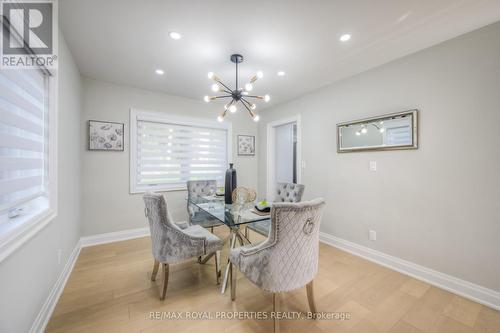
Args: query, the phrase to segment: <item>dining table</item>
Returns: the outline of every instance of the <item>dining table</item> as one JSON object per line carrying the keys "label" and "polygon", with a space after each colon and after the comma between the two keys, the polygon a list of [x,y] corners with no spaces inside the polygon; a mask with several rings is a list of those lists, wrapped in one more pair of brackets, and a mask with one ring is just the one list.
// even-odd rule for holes
{"label": "dining table", "polygon": [[[213,196],[194,196],[188,199],[188,204],[197,209],[208,214],[219,221],[228,228],[230,232],[225,241],[229,247],[229,251],[235,247],[237,242],[242,246],[252,243],[250,241],[242,231],[244,226],[249,224],[258,222],[260,224],[267,223],[271,223],[269,213],[265,214],[256,210],[253,203],[238,203],[226,204],[223,197],[215,195]],[[221,287],[221,294],[225,292],[227,286],[229,274],[229,256],[228,259]],[[214,254],[211,254],[201,261],[205,262]]]}

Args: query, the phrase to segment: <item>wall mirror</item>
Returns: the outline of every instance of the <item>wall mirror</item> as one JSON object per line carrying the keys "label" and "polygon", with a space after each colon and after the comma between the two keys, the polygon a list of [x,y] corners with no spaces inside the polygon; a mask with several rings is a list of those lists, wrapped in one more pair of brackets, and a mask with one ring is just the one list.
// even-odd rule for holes
{"label": "wall mirror", "polygon": [[341,123],[337,124],[337,152],[348,152],[372,150],[418,149],[418,131],[417,124],[418,110],[407,111]]}

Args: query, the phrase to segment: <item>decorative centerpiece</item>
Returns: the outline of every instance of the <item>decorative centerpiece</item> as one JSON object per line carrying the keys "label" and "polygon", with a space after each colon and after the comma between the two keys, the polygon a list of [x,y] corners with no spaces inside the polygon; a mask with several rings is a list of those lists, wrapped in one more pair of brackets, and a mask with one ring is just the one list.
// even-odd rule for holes
{"label": "decorative centerpiece", "polygon": [[255,209],[259,211],[259,212],[263,212],[267,213],[270,212],[271,207],[269,203],[265,200],[258,202],[256,206],[255,204]]}

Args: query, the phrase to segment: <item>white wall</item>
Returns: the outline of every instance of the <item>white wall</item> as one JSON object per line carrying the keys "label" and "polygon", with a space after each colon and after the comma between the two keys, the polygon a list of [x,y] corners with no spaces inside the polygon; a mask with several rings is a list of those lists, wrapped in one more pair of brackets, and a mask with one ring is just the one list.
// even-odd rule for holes
{"label": "white wall", "polygon": [[[302,170],[302,182],[306,185],[305,198],[326,197],[327,206],[321,228],[323,232],[387,253],[495,290],[500,291],[500,171],[500,22],[337,83],[261,113],[261,122],[259,126],[260,155],[259,164],[259,193],[266,193],[266,123],[297,114],[302,114],[302,160],[306,162],[306,168]],[[418,150],[346,153],[336,153],[335,124],[341,122],[414,108],[421,109],[420,128],[420,146]],[[374,243],[368,240],[368,229],[376,230],[378,239]],[[378,161],[378,172],[369,172],[369,161]]]}
{"label": "white wall", "polygon": [[[141,194],[129,194],[129,141],[129,108],[170,113],[214,120],[223,105],[208,104],[204,102],[126,86],[85,78],[83,82],[83,112],[81,120],[82,129],[83,183],[83,235],[90,235],[146,227],[146,221],[143,213],[144,207]],[[257,126],[245,112],[226,115],[226,120],[232,123],[233,160],[237,169],[238,185],[257,188],[257,157],[237,156],[236,145],[237,134],[256,135]],[[90,151],[86,149],[87,132],[86,128],[88,119],[120,122],[125,123],[125,152]],[[167,203],[174,219],[178,221],[186,220],[186,191],[166,192]]]}
{"label": "white wall", "polygon": [[[80,237],[81,163],[80,151],[77,147],[81,146],[80,121],[81,102],[80,97],[80,76],[72,57],[61,35],[59,41],[59,80],[58,101],[59,107],[58,120],[58,214],[56,218],[37,234],[15,252],[0,263],[0,332],[27,332],[48,296]],[[62,251],[61,262],[58,263],[58,249]]]}

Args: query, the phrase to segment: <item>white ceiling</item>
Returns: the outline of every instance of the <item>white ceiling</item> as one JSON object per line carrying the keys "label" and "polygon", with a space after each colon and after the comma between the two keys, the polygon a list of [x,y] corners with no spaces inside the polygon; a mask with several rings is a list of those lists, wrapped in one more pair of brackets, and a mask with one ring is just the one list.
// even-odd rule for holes
{"label": "white ceiling", "polygon": [[[267,106],[286,101],[331,83],[486,25],[500,20],[500,0],[323,0],[275,0],[271,1],[255,0],[146,1],[130,0],[60,0],[59,5],[61,29],[82,74],[92,78],[154,90],[201,100],[204,95],[210,94],[210,83],[206,72],[213,71],[232,86],[234,81],[234,65],[228,60],[231,53],[240,53],[246,57],[240,72],[242,78],[247,78],[258,69],[264,71],[264,78],[256,82],[254,92],[258,94],[270,93],[272,100]],[[168,31],[176,31],[182,34],[182,40],[173,40],[168,37]],[[352,34],[352,40],[342,44],[338,38],[345,33]],[[154,73],[157,67],[166,71],[162,77]],[[275,74],[280,70],[286,71],[286,76],[280,78]]]}

